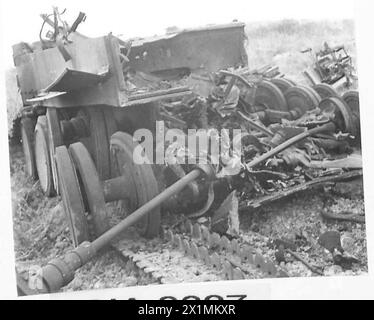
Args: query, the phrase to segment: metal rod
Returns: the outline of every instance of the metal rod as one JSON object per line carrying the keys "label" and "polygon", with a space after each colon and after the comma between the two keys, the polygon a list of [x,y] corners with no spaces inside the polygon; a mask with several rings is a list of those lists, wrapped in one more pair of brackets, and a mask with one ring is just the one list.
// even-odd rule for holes
{"label": "metal rod", "polygon": [[172,196],[180,191],[185,187],[191,182],[197,179],[200,175],[202,171],[199,169],[195,169],[189,173],[155,197],[145,204],[136,210],[118,224],[103,234],[92,242],[91,246],[96,252],[105,246],[112,240],[130,226],[134,224],[144,216],[157,207]]}
{"label": "metal rod", "polygon": [[266,153],[246,164],[246,168],[248,169],[253,167],[263,162],[294,144],[314,134],[327,131],[334,131],[336,127],[332,122],[326,124],[309,130],[295,136],[274,148],[269,151]]}
{"label": "metal rod", "polygon": [[266,128],[258,124],[243,113],[240,111],[238,111],[238,113],[243,119],[247,121],[249,126],[260,131],[261,132],[270,137],[273,137],[274,135],[275,134]]}

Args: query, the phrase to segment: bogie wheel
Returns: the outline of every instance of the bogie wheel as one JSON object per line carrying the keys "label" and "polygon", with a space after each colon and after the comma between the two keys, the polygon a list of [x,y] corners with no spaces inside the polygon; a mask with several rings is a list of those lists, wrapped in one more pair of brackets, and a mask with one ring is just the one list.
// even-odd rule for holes
{"label": "bogie wheel", "polygon": [[35,159],[37,172],[39,179],[40,185],[44,193],[48,196],[53,196],[55,192],[53,181],[51,162],[49,149],[48,144],[48,134],[47,121],[46,116],[39,116],[37,122],[35,129],[34,137],[35,145]]}
{"label": "bogie wheel", "polygon": [[354,117],[350,109],[347,105],[342,98],[334,97],[330,97],[322,100],[319,107],[322,111],[328,112],[332,112],[336,115],[334,121],[338,126],[342,132],[350,133],[356,137],[357,131],[356,127],[354,123]]}
{"label": "bogie wheel", "polygon": [[318,101],[314,95],[304,86],[295,86],[290,88],[289,88],[285,94],[285,96],[288,106],[289,110],[296,110],[300,116],[301,116],[308,111],[314,109],[318,106]]}
{"label": "bogie wheel", "polygon": [[318,108],[318,106],[322,99],[318,92],[311,87],[309,86],[303,86],[305,89],[309,91],[314,98],[316,108],[317,106]]}
{"label": "bogie wheel", "polygon": [[277,86],[281,91],[284,94],[290,87],[294,86],[293,83],[288,80],[284,78],[275,78],[270,81]]}
{"label": "bogie wheel", "polygon": [[34,135],[35,121],[30,118],[23,118],[21,121],[21,134],[23,151],[25,159],[25,167],[27,175],[33,179],[37,179],[37,173],[35,161],[34,144]]}
{"label": "bogie wheel", "polygon": [[337,91],[330,85],[325,83],[321,83],[314,86],[313,87],[314,90],[319,94],[322,99],[330,97],[339,97],[339,95]]}
{"label": "bogie wheel", "polygon": [[269,81],[264,80],[258,83],[255,95],[255,104],[259,106],[263,106],[267,109],[282,111],[288,111],[287,104],[286,100],[280,89],[274,84]]}
{"label": "bogie wheel", "polygon": [[100,107],[86,107],[85,110],[89,120],[89,127],[91,139],[90,143],[92,151],[92,154],[91,154],[96,165],[97,171],[101,180],[105,180],[110,178],[110,168],[109,145],[109,136],[107,136],[107,129],[105,121],[104,113]]}
{"label": "bogie wheel", "polygon": [[61,131],[60,123],[59,119],[58,110],[55,108],[48,107],[46,113],[48,133],[48,146],[49,150],[52,173],[54,189],[55,189],[57,194],[59,194],[59,185],[56,165],[55,156],[55,149],[59,146],[63,145],[63,139]]}
{"label": "bogie wheel", "polygon": [[356,128],[357,135],[360,135],[360,116],[359,99],[359,95],[358,91],[352,90],[351,90],[344,93],[342,98],[348,106],[353,114],[354,118],[354,120],[357,130]]}
{"label": "bogie wheel", "polygon": [[77,247],[81,242],[90,241],[88,223],[85,214],[85,209],[83,200],[77,175],[69,153],[65,146],[58,146],[55,151],[56,161],[56,165],[59,178],[60,188],[65,214],[69,225],[70,234],[74,247]]}
{"label": "bogie wheel", "polygon": [[[114,158],[119,174],[128,177],[133,181],[136,202],[133,209],[135,209],[143,205],[152,199],[159,193],[158,184],[153,172],[150,164],[136,164],[133,159],[134,149],[140,145],[133,141],[132,135],[122,132],[117,132],[112,135],[110,143],[111,145],[111,152]],[[140,234],[148,238],[158,236],[161,220],[160,208],[156,208],[142,219],[137,225]]]}
{"label": "bogie wheel", "polygon": [[295,81],[290,79],[286,77],[284,77],[282,78],[293,85],[291,86],[296,86],[297,84]]}
{"label": "bogie wheel", "polygon": [[69,145],[69,152],[73,161],[77,173],[78,179],[80,182],[82,195],[84,200],[87,205],[87,210],[92,217],[94,232],[96,237],[99,236],[109,229],[109,218],[107,214],[102,186],[94,163],[86,147],[80,141]]}

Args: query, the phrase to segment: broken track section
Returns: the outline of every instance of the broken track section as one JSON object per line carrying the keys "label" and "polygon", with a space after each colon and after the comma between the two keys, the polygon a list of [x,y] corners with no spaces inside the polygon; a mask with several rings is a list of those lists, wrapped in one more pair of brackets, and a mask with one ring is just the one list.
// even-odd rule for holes
{"label": "broken track section", "polygon": [[163,230],[163,239],[156,239],[149,242],[137,235],[123,239],[112,246],[128,259],[133,268],[141,269],[141,274],[145,274],[161,283],[197,282],[206,281],[252,279],[268,277],[288,277],[287,272],[278,266],[270,259],[265,257],[259,250],[255,249],[239,237],[230,239],[224,235],[220,237],[219,233],[212,232],[205,226],[198,223],[194,223],[187,219],[175,226],[167,227]]}

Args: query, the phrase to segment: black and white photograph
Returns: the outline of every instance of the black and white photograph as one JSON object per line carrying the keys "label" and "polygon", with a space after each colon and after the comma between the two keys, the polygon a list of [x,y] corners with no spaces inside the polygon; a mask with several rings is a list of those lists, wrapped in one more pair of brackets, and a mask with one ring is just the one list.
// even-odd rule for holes
{"label": "black and white photograph", "polygon": [[329,288],[334,285],[330,280],[369,278],[368,228],[365,184],[370,179],[363,156],[371,140],[370,123],[363,125],[365,111],[373,107],[362,102],[361,61],[357,22],[353,14],[353,1],[347,1],[346,11],[328,14],[326,7],[313,8],[321,16],[287,14],[288,10],[268,13],[261,4],[257,19],[255,3],[238,1],[196,5],[196,1],[177,4],[147,3],[45,1],[27,2],[20,13],[17,8],[19,4],[3,0],[2,10],[8,17],[2,23],[5,102],[3,128],[5,169],[2,189],[9,191],[9,212],[4,211],[11,224],[9,241],[13,257],[1,263],[13,267],[15,293],[18,297],[69,296],[88,293],[93,297],[104,289],[130,290],[134,288],[155,289],[170,285],[178,292],[178,285],[225,283],[220,288],[241,283],[241,288],[266,281],[315,280]]}

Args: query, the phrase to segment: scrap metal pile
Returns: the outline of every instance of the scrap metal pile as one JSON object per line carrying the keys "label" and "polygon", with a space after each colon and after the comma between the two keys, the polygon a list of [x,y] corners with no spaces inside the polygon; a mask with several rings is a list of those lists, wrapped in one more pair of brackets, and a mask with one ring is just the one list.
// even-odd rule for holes
{"label": "scrap metal pile", "polygon": [[[162,103],[161,113],[169,123],[169,128],[181,127],[188,137],[188,128],[203,129],[240,129],[242,133],[242,148],[240,154],[231,152],[231,162],[225,165],[221,163],[217,169],[217,177],[224,177],[214,183],[217,189],[219,185],[229,193],[235,190],[239,196],[241,209],[258,207],[262,204],[304,189],[316,184],[341,178],[353,176],[359,172],[350,173],[350,169],[358,169],[362,167],[360,152],[360,126],[358,92],[349,90],[342,97],[328,84],[320,84],[313,88],[299,85],[284,77],[270,77],[263,71],[250,71],[246,69],[224,70],[194,81],[193,94],[182,100],[171,103]],[[210,207],[206,205],[200,215],[206,213]],[[208,196],[208,201],[213,205],[212,196]],[[190,206],[186,205],[186,210],[191,210]]]}
{"label": "scrap metal pile", "polygon": [[[224,265],[226,273],[244,275],[247,261],[253,261],[268,275],[281,276],[285,273],[275,269],[274,264],[240,240],[240,224],[238,211],[244,212],[310,187],[330,181],[345,180],[361,175],[359,99],[356,91],[350,91],[341,96],[328,84],[319,84],[312,88],[297,84],[280,73],[277,67],[268,66],[255,70],[249,69],[245,45],[244,24],[236,22],[226,25],[174,31],[162,37],[122,40],[112,35],[96,38],[86,38],[75,31],[85,17],[81,13],[71,27],[61,20],[61,14],[55,7],[52,16],[42,15],[44,22],[54,28],[47,37],[32,45],[21,43],[12,47],[24,106],[22,124],[22,139],[28,173],[39,180],[45,195],[61,195],[75,250],[63,257],[53,260],[43,268],[43,292],[55,292],[74,278],[74,272],[130,228],[136,226],[139,235],[150,238],[157,237],[163,226],[170,243],[183,247],[186,252],[220,268]],[[145,154],[149,161],[158,151],[157,136],[160,120],[165,124],[161,140],[176,128],[182,142],[189,139],[191,129],[209,132],[210,145],[195,156],[195,161],[155,163],[150,161],[140,164],[134,162],[136,152],[144,143],[133,136],[140,129],[149,129],[155,150]],[[168,222],[161,224],[161,212],[187,215],[189,223],[183,232],[201,240],[197,244],[190,239],[187,244],[174,235],[181,232]],[[190,148],[179,145],[173,148],[166,143],[165,160],[169,152],[186,161],[190,156]],[[214,252],[217,247],[229,254],[236,254],[236,262],[214,258]],[[209,221],[204,232],[199,225],[190,228],[202,215]],[[121,210],[120,222],[110,225],[114,217],[113,206]],[[219,157],[211,151],[215,140],[220,147]],[[234,128],[240,131],[239,140],[230,132]],[[206,255],[196,254],[201,246]],[[202,156],[208,158],[206,162],[198,161]],[[128,252],[126,245],[119,250]],[[240,149],[234,148],[240,141]]]}

